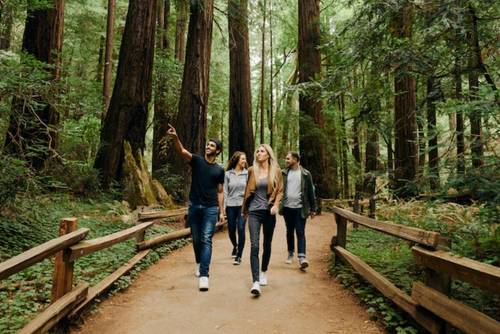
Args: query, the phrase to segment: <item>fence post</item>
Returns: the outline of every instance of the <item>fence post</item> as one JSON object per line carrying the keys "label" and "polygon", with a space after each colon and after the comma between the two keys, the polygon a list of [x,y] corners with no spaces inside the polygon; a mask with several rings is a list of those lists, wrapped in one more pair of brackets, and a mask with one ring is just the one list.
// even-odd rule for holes
{"label": "fence post", "polygon": [[[145,231],[142,231],[138,233],[136,237],[136,245],[145,240]],[[142,223],[140,220],[137,220],[135,223],[135,225],[138,225]],[[144,207],[141,207],[140,210],[140,212],[144,212]]]}
{"label": "fence post", "polygon": [[375,218],[376,206],[375,195],[371,195],[369,199],[369,217],[371,218]]}
{"label": "fence post", "polygon": [[[54,302],[72,290],[73,282],[73,278],[74,262],[67,261],[70,253],[68,248],[57,253],[55,257],[55,267],[53,277],[52,293],[51,298],[52,303]],[[64,218],[60,221],[59,228],[59,237],[77,230],[77,218]],[[69,333],[69,323],[67,319],[63,319],[54,327],[55,333]]]}
{"label": "fence post", "polygon": [[[357,192],[354,198],[353,205],[353,212],[357,214],[360,214],[361,208],[360,209],[359,195]],[[358,228],[358,223],[354,222],[353,223],[353,228]]]}

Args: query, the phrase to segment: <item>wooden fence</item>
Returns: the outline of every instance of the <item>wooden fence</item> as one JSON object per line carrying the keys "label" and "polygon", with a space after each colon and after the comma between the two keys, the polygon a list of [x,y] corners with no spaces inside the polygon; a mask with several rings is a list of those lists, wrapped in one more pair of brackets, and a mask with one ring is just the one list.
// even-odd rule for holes
{"label": "wooden fence", "polygon": [[[24,252],[0,264],[0,279],[4,279],[47,258],[55,255],[55,267],[53,277],[51,304],[22,329],[19,333],[44,333],[55,327],[57,333],[69,332],[69,320],[75,317],[99,295],[111,286],[116,280],[129,271],[143,258],[150,252],[151,248],[176,239],[188,237],[191,233],[188,228],[157,236],[149,240],[144,240],[145,230],[160,221],[157,219],[185,216],[187,208],[182,209],[141,213],[135,226],[106,236],[84,241],[90,230],[86,228],[77,229],[77,218],[69,218],[60,220],[59,237]],[[79,258],[109,247],[132,238],[136,236],[137,246],[137,254],[124,265],[94,286],[90,287],[86,284],[81,284],[75,287],[73,274],[74,262]],[[219,229],[225,223],[216,223]]]}
{"label": "wooden fence", "polygon": [[[455,300],[448,297],[450,291],[451,279],[455,279],[467,282],[482,289],[498,294],[500,293],[500,268],[470,259],[455,256],[445,250],[449,245],[449,241],[438,233],[385,221],[378,221],[338,207],[332,207],[337,227],[337,234],[332,239],[331,247],[336,256],[348,263],[365,279],[373,285],[383,294],[411,316],[423,327],[431,333],[442,333],[450,325],[467,333],[496,334],[500,333],[500,323],[480,312]],[[425,268],[425,282],[417,282],[413,284],[411,296],[405,293],[359,258],[346,249],[347,237],[347,221],[414,243],[412,253],[416,262]]]}

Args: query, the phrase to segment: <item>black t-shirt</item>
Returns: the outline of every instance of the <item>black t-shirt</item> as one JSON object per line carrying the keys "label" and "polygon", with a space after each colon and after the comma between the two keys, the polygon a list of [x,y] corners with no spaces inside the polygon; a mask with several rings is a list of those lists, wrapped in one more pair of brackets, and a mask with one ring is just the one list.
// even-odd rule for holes
{"label": "black t-shirt", "polygon": [[194,204],[200,204],[206,206],[218,206],[217,189],[219,184],[224,184],[224,169],[219,164],[215,163],[212,164],[207,162],[204,157],[196,154],[192,154],[192,159],[190,163],[192,170],[192,180],[189,197],[190,202]]}

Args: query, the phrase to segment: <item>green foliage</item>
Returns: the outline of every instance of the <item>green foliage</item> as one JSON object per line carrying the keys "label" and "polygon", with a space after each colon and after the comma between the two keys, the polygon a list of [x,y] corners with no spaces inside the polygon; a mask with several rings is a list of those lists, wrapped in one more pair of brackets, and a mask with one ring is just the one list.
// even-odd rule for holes
{"label": "green foliage", "polygon": [[16,194],[19,192],[23,192],[27,190],[33,177],[32,171],[29,168],[24,161],[8,156],[3,156],[0,160],[0,210],[15,200]]}

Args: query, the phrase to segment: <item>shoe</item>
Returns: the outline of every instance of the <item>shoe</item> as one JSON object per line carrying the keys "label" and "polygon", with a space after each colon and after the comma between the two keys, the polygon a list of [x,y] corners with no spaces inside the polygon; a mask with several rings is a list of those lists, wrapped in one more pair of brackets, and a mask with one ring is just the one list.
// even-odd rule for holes
{"label": "shoe", "polygon": [[252,286],[251,291],[252,294],[257,296],[260,295],[261,291],[259,282],[255,281]]}
{"label": "shoe", "polygon": [[241,263],[241,257],[237,256],[236,256],[233,262],[233,265],[240,265]]}
{"label": "shoe", "polygon": [[287,264],[291,264],[293,261],[293,253],[291,254],[289,254],[285,262]]}
{"label": "shoe", "polygon": [[198,262],[195,267],[195,275],[196,277],[200,277],[200,265]]}
{"label": "shoe", "polygon": [[204,276],[199,278],[199,290],[202,291],[208,291],[209,287],[209,281],[208,277]]}
{"label": "shoe", "polygon": [[299,259],[300,269],[304,270],[305,269],[309,266],[309,264],[306,258],[304,257],[302,257]]}
{"label": "shoe", "polygon": [[237,249],[235,248],[233,248],[231,256],[232,258],[236,258],[237,256]]}
{"label": "shoe", "polygon": [[267,277],[267,273],[265,272],[261,272],[260,275],[259,280],[259,284],[262,286],[266,286],[268,284]]}

